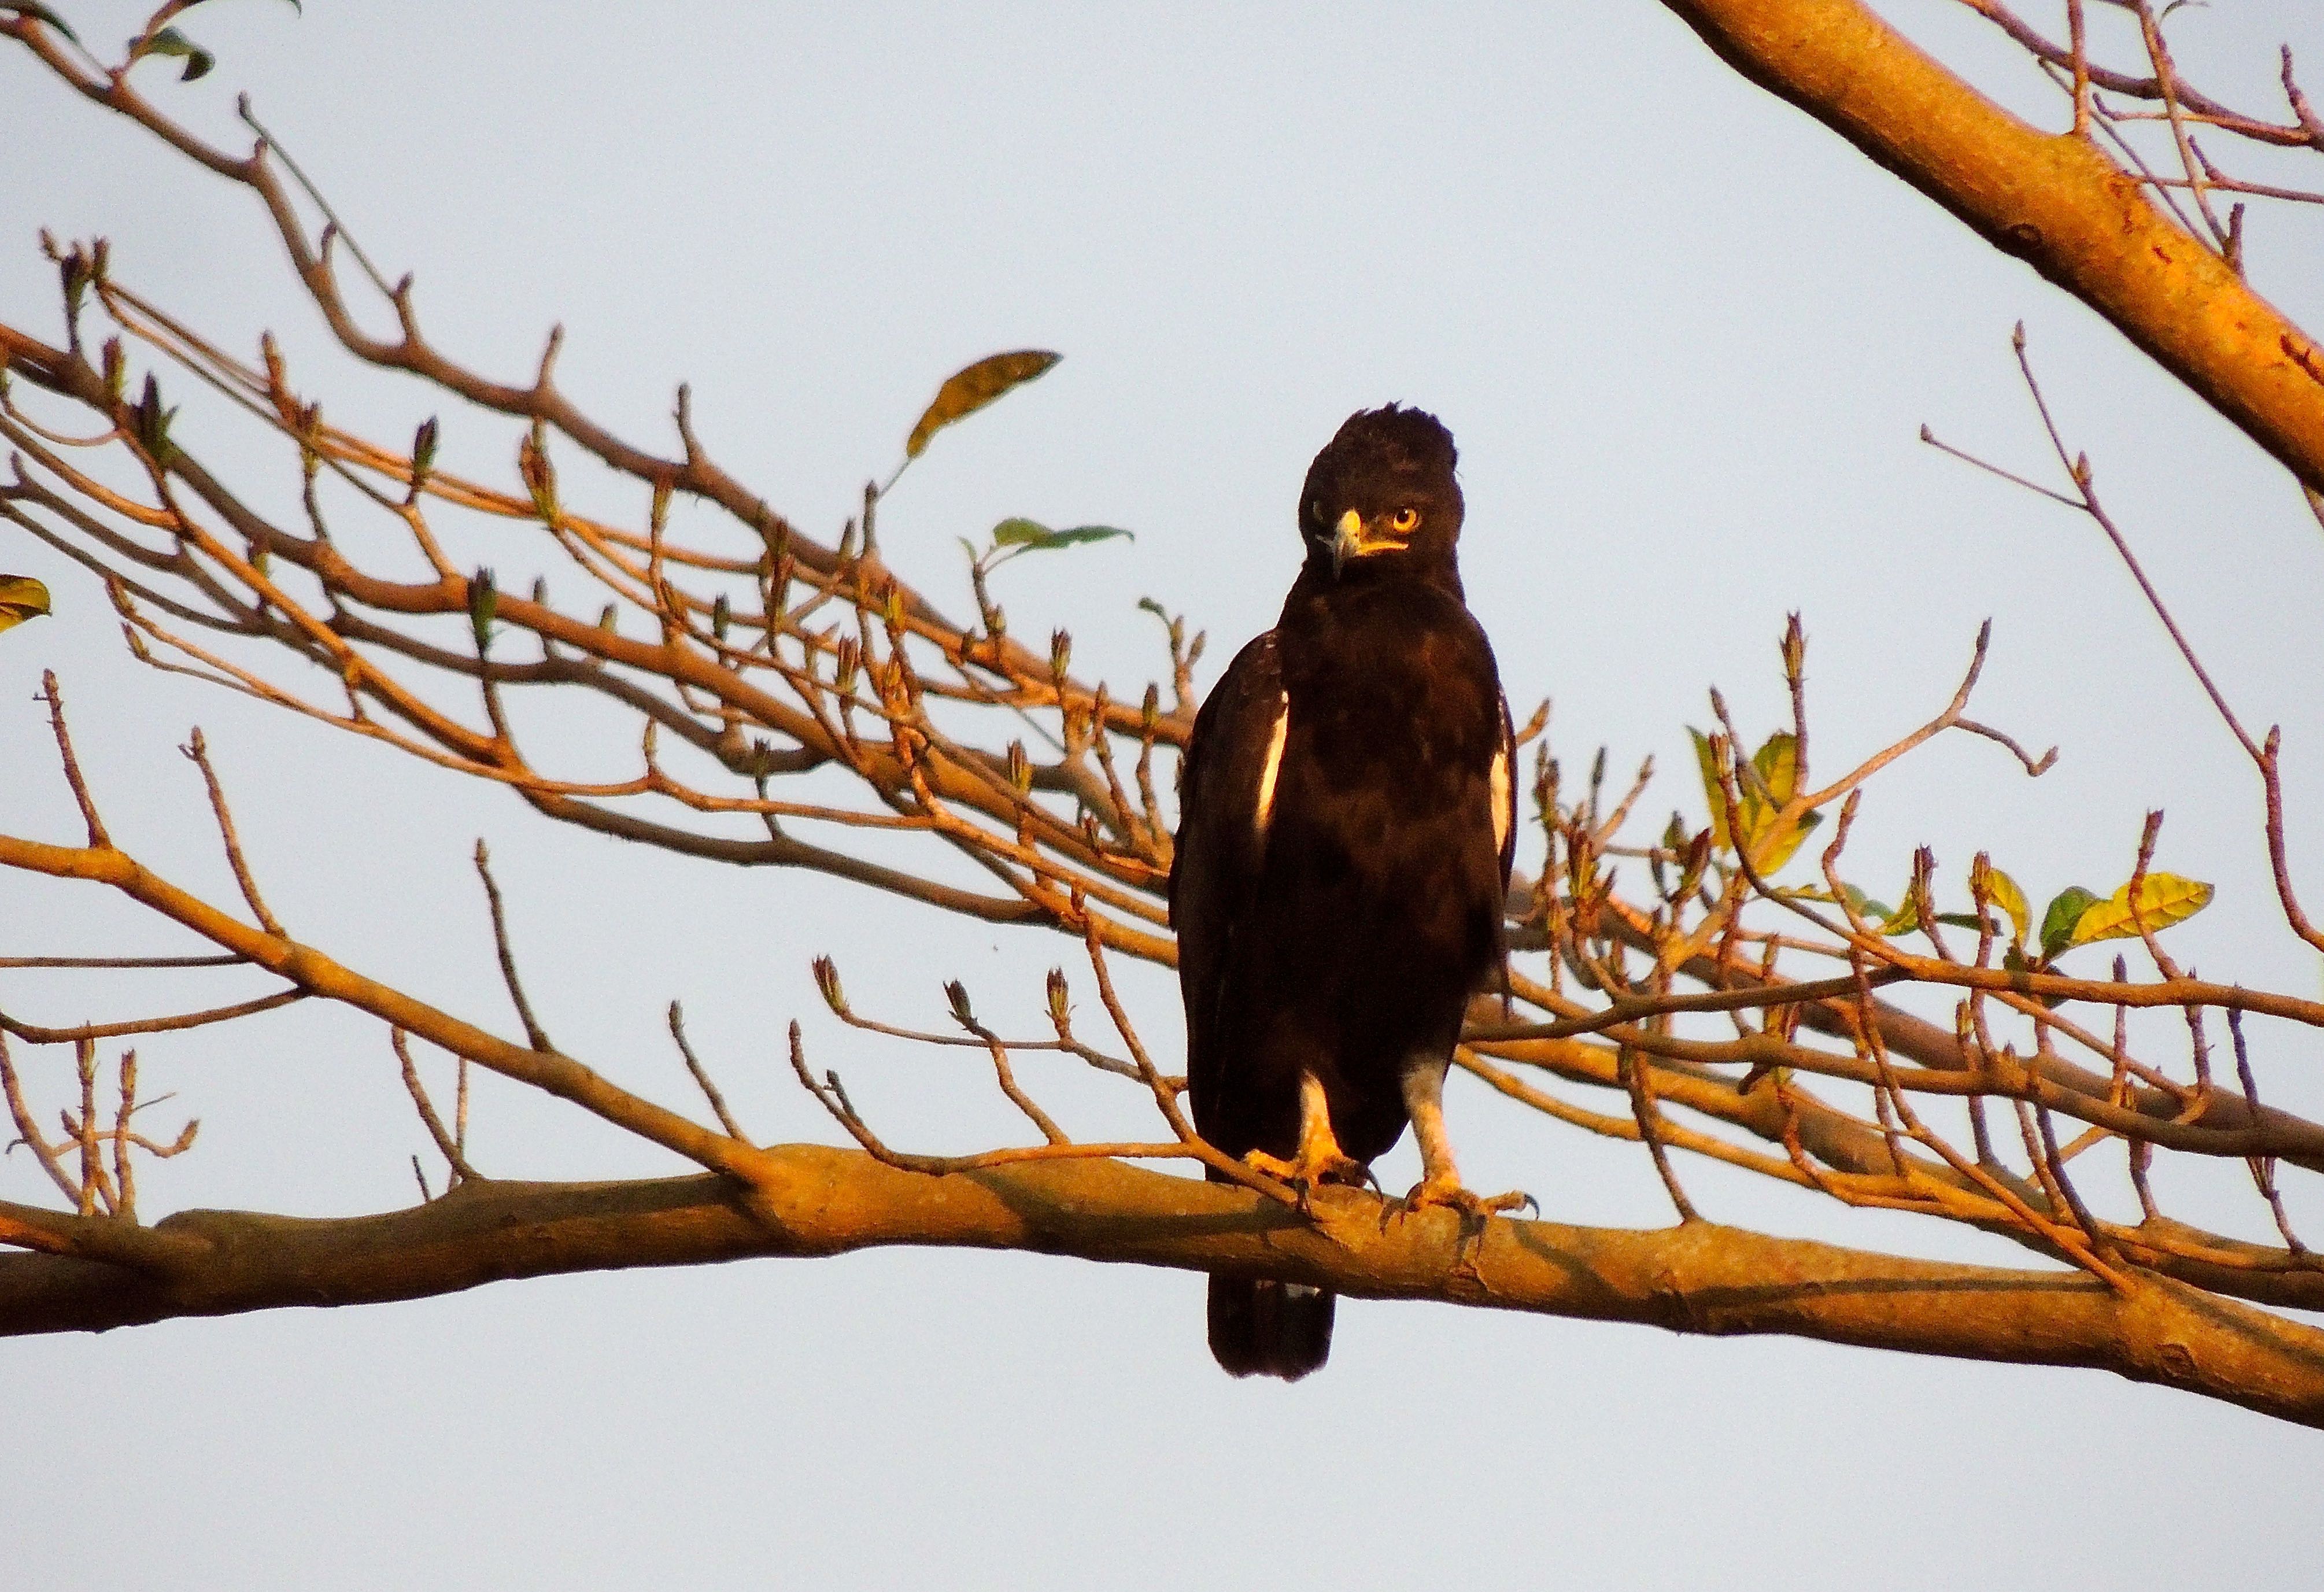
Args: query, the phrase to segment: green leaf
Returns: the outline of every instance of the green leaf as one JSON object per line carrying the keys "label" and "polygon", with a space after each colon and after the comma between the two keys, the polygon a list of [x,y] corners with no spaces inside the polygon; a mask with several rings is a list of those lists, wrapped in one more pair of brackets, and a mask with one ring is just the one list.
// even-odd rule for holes
{"label": "green leaf", "polygon": [[30,619],[49,614],[51,611],[50,594],[42,583],[31,577],[0,575],[0,633]]}
{"label": "green leaf", "polygon": [[1888,937],[1897,937],[1913,932],[1920,927],[1917,904],[1914,897],[1908,894],[1898,907],[1884,916],[1883,919],[1876,926],[1880,934]]}
{"label": "green leaf", "polygon": [[2190,918],[2209,905],[2214,895],[2212,885],[2166,873],[2149,873],[2142,882],[2135,912],[2128,882],[2106,900],[2089,906],[2074,923],[2066,948],[2109,939],[2139,937],[2141,917],[2147,931],[2155,932]]}
{"label": "green leaf", "polygon": [[80,41],[67,23],[44,4],[0,4],[0,10],[7,10],[38,21],[77,43]]}
{"label": "green leaf", "polygon": [[[1869,897],[1855,886],[1842,882],[1840,888],[1847,903],[1857,916],[1876,931],[1891,935],[1908,933],[1918,926],[1917,912],[1909,896],[1901,908]],[[1836,904],[1837,898],[1822,888],[1811,886],[1775,890],[1776,897]],[[1959,922],[1969,927],[1978,927],[1977,920],[1965,915],[1941,916],[1940,922]]]}
{"label": "green leaf", "polygon": [[208,74],[217,63],[214,55],[193,42],[174,28],[165,28],[139,41],[132,41],[134,50],[133,60],[153,55],[181,58],[186,61],[180,81],[193,81]]}
{"label": "green leaf", "polygon": [[1092,525],[1055,530],[1029,519],[1013,517],[999,523],[991,532],[994,547],[1019,547],[1028,550],[1042,550],[1119,538],[1134,538],[1132,532],[1117,528]]}
{"label": "green leaf", "polygon": [[[1909,894],[1901,906],[1894,907],[1868,896],[1854,886],[1842,882],[1840,889],[1855,916],[1874,931],[1892,937],[1909,933],[1919,927],[1918,911]],[[1836,903],[1839,898],[1821,888],[1810,886],[1776,889],[1773,894],[1779,897]],[[1959,915],[1939,918],[1943,922],[1960,921],[1969,926],[1977,926],[1976,919]]]}
{"label": "green leaf", "polygon": [[1842,882],[1842,889],[1858,916],[1869,921],[1879,922],[1895,916],[1895,909],[1885,903],[1870,897],[1853,886]]}
{"label": "green leaf", "polygon": [[2076,927],[2084,913],[2100,899],[2095,893],[2077,885],[2062,890],[2050,903],[2044,913],[2041,933],[2041,943],[2044,961],[2052,958],[2072,944]]}
{"label": "green leaf", "polygon": [[993,402],[1007,392],[1042,375],[1060,361],[1062,355],[1047,351],[1028,350],[994,354],[973,363],[945,380],[912,429],[906,445],[906,460],[916,458],[925,450],[935,433]]}

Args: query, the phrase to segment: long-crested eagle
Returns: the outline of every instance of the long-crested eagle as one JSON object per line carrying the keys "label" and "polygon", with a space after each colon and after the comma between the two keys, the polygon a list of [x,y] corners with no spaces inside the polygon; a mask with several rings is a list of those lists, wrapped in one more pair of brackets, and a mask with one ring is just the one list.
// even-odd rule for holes
{"label": "long-crested eagle", "polygon": [[[1196,1129],[1214,1146],[1301,1187],[1370,1181],[1369,1165],[1414,1125],[1425,1173],[1406,1205],[1452,1204],[1473,1214],[1515,1204],[1521,1195],[1483,1201],[1462,1185],[1443,1119],[1442,1089],[1468,1001],[1506,976],[1504,901],[1514,849],[1513,734],[1490,645],[1465,603],[1455,553],[1464,513],[1452,437],[1433,415],[1393,405],[1352,415],[1310,465],[1297,512],[1307,556],[1275,628],[1245,646],[1202,706],[1185,757],[1170,897],[1187,1026],[1189,1086]],[[1302,1285],[1214,1274],[1208,1281],[1209,1346],[1224,1370],[1297,1379],[1327,1358],[1335,1296]]]}

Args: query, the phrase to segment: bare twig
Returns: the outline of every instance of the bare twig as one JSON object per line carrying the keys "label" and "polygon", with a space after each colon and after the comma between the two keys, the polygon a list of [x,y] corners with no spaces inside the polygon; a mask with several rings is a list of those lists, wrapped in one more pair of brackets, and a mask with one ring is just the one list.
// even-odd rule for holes
{"label": "bare twig", "polygon": [[0,1011],[0,1029],[32,1044],[58,1044],[180,1031],[235,1020],[278,1008],[306,998],[306,991],[293,989],[226,1006],[172,1016],[56,1028],[24,1023]]}
{"label": "bare twig", "polygon": [[474,864],[486,891],[498,962],[505,986],[533,1049],[549,1053],[555,1048],[534,1014],[523,989],[511,945],[502,894],[490,869],[489,851],[481,837],[475,845]]}
{"label": "bare twig", "polygon": [[1659,1113],[1652,1091],[1651,1069],[1640,1065],[1637,1052],[1625,1045],[1618,1053],[1624,1081],[1640,1139],[1646,1146],[1659,1177],[1682,1221],[1692,1224],[1701,1219],[1678,1180],[1664,1146]]}
{"label": "bare twig", "polygon": [[13,1149],[16,1144],[23,1145],[65,1198],[78,1204],[81,1193],[78,1186],[64,1169],[60,1157],[60,1146],[50,1145],[42,1136],[23,1095],[21,1082],[5,1035],[0,1033],[0,1090],[5,1090],[5,1100],[18,1136],[6,1147]]}
{"label": "bare twig", "polygon": [[751,1142],[730,1111],[721,1092],[696,1055],[685,1034],[681,1004],[674,999],[668,1009],[668,1022],[673,1038],[690,1073],[706,1099],[722,1127],[731,1138],[746,1143]]}
{"label": "bare twig", "polygon": [[86,824],[88,845],[93,849],[109,849],[111,843],[89,791],[71,744],[60,689],[54,671],[43,671],[42,697],[49,704],[51,730],[57,744],[62,769]]}
{"label": "bare twig", "polygon": [[265,904],[249,868],[237,834],[223,787],[210,762],[202,732],[196,726],[182,751],[200,769],[229,862],[245,900],[263,930],[277,939],[288,937]]}

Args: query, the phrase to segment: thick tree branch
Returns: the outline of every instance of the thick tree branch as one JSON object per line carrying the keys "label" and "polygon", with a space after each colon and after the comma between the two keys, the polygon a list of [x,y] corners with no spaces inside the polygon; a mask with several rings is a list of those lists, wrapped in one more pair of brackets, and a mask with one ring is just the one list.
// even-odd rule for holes
{"label": "thick tree branch", "polygon": [[1870,158],[2095,310],[2292,472],[2310,491],[2324,492],[2324,349],[2249,288],[2218,253],[2172,223],[2139,185],[2083,137],[2045,133],[2002,109],[1911,43],[1858,0],[1663,0],[1734,69],[1839,133]]}
{"label": "thick tree branch", "polygon": [[1720,1335],[1775,1333],[1959,1357],[2092,1367],[2227,1400],[2283,1419],[2324,1427],[2324,1333],[2162,1280],[2141,1278],[2122,1296],[2086,1275],[1901,1259],[1697,1222],[1657,1232],[1495,1219],[1470,1238],[1450,1211],[1388,1218],[1377,1198],[1357,1191],[1323,1191],[1313,1223],[1254,1193],[1108,1162],[1039,1163],[934,1178],[885,1167],[859,1151],[793,1145],[769,1149],[756,1195],[715,1176],[599,1184],[470,1184],[417,1210],[327,1221],[221,1211],[181,1212],[152,1229],[166,1257],[139,1271],[50,1255],[0,1256],[0,1333],[97,1330],[171,1317],[410,1299],[526,1275],[768,1256],[814,1256],[889,1245],[1013,1249],[1195,1271],[1250,1269],[1368,1298],[1431,1300]]}

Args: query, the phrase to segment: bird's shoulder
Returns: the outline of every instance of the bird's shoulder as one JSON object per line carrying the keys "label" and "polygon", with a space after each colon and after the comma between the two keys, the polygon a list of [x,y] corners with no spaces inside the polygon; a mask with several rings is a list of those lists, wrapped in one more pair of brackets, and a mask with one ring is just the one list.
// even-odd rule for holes
{"label": "bird's shoulder", "polygon": [[1255,836],[1249,833],[1259,806],[1270,756],[1279,757],[1287,709],[1278,636],[1272,630],[1253,639],[1239,652],[1202,704],[1180,768],[1180,820],[1173,862],[1171,894],[1174,912],[1213,875],[1250,873],[1256,865]]}
{"label": "bird's shoulder", "polygon": [[1284,696],[1280,645],[1277,631],[1270,630],[1252,639],[1236,655],[1199,709],[1182,766],[1182,785],[1189,798],[1194,798],[1197,781],[1218,764],[1232,760],[1257,731],[1262,737],[1282,713]]}

